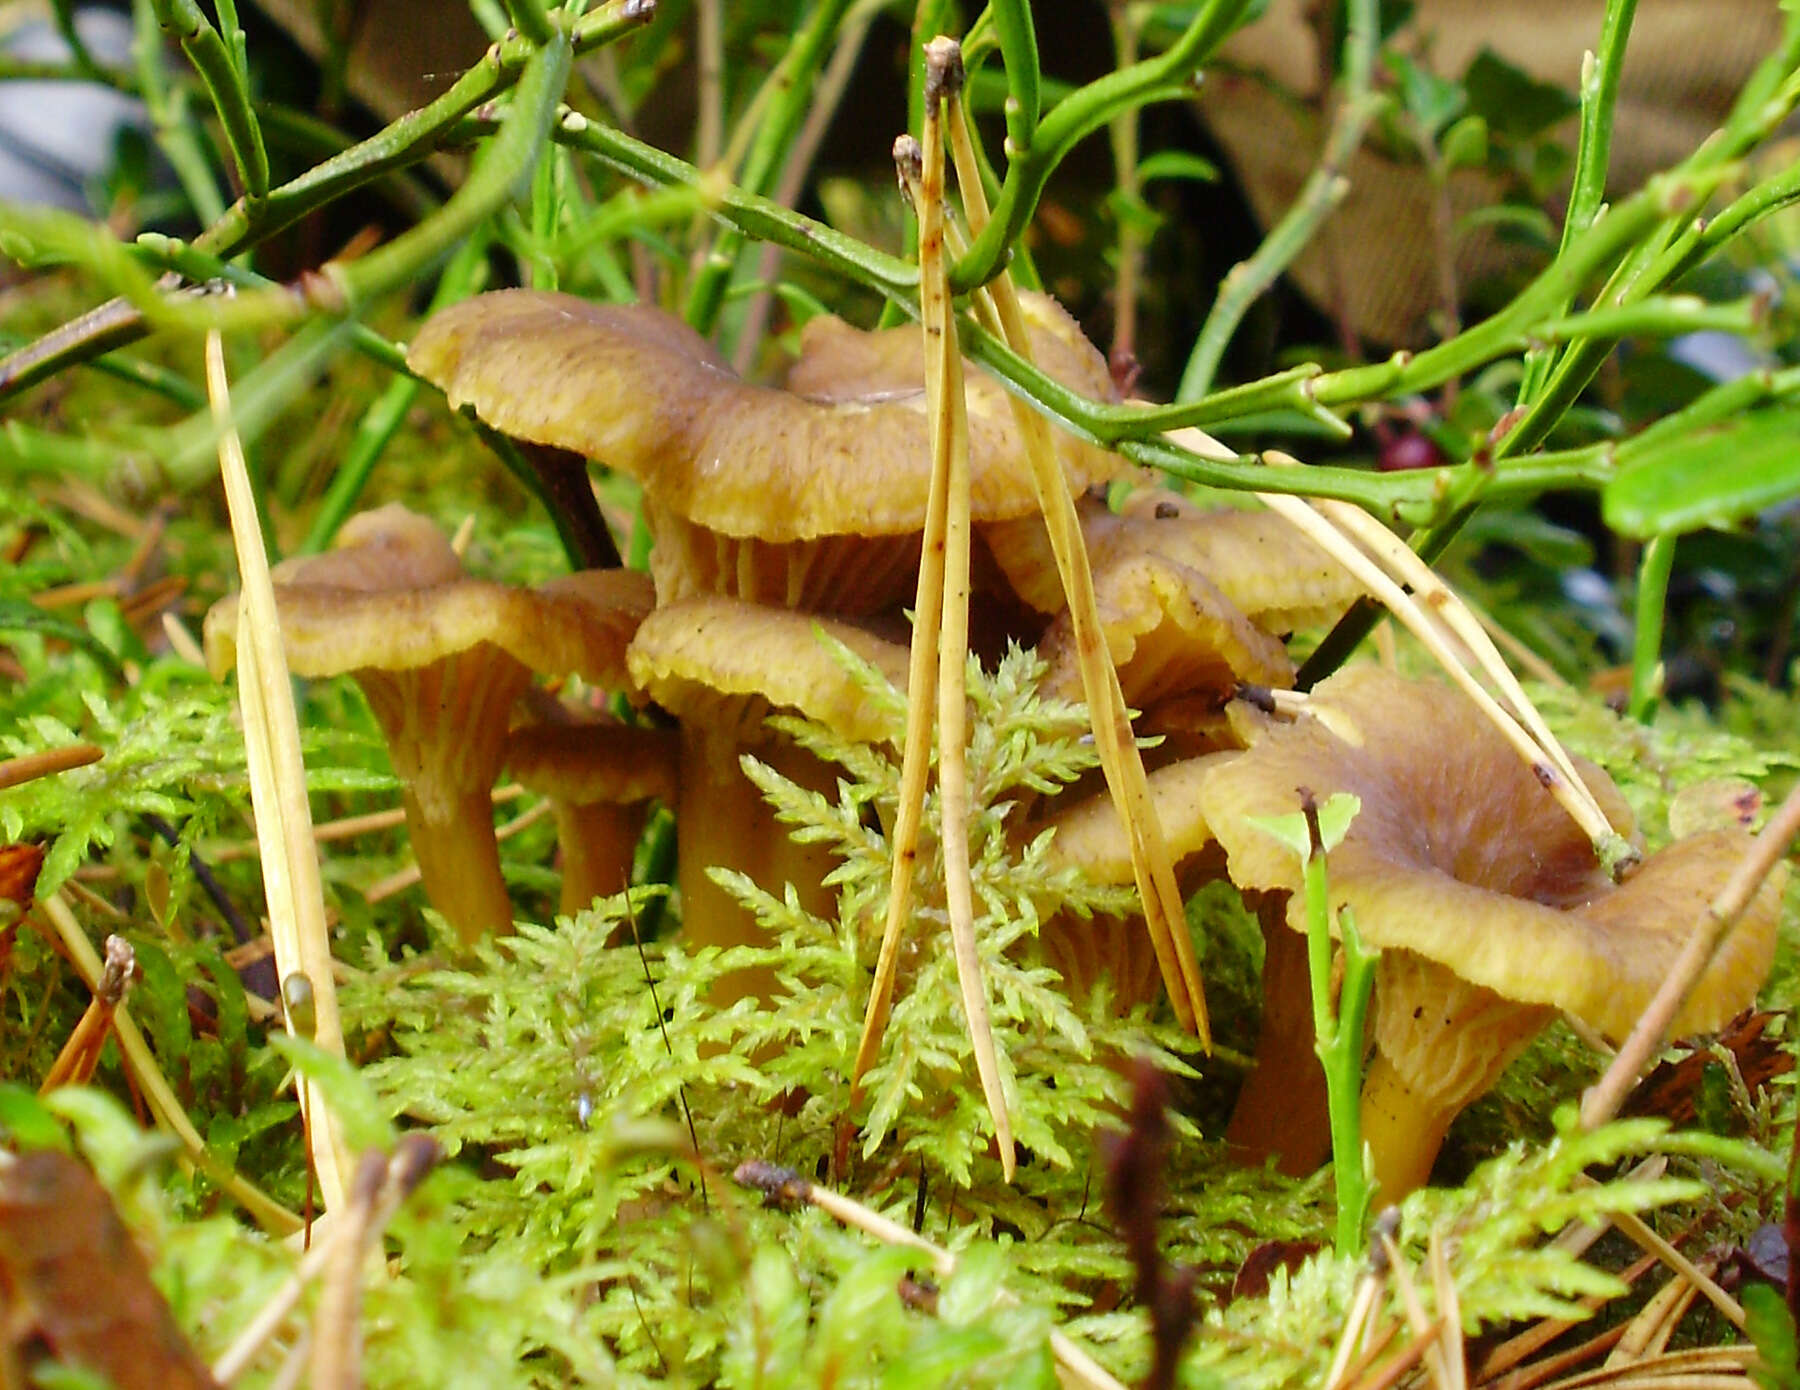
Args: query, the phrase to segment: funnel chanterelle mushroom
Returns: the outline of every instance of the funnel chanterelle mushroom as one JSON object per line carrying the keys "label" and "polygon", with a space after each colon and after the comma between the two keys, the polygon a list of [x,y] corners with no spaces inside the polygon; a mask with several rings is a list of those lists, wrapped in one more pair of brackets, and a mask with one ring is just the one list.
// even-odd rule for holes
{"label": "funnel chanterelle mushroom", "polygon": [[[802,786],[830,795],[837,780],[830,770],[804,750],[763,726],[769,712],[792,711],[824,724],[845,737],[867,742],[898,743],[904,727],[898,704],[872,699],[819,636],[827,633],[903,689],[907,667],[907,650],[847,623],[719,597],[686,599],[657,609],[641,626],[627,656],[637,686],[679,720],[681,740],[677,798],[678,874],[685,936],[698,945],[762,944],[766,939],[751,914],[709,876],[709,868],[737,869],[778,897],[790,883],[807,910],[830,918],[836,909],[822,882],[835,861],[818,845],[794,842],[739,762],[746,750]],[[773,978],[745,977],[737,993],[769,993]]]}
{"label": "funnel chanterelle mushroom", "polygon": [[[1095,496],[1084,497],[1079,504],[1084,538],[1096,574],[1125,556],[1155,556],[1200,572],[1251,622],[1272,635],[1333,622],[1363,590],[1349,572],[1285,519],[1265,509],[1204,508],[1166,487],[1134,489],[1115,512]],[[986,535],[995,560],[1019,598],[1040,611],[1053,612],[1062,607],[1061,586],[1047,536],[1040,521],[1029,516],[989,527]]]}
{"label": "funnel chanterelle mushroom", "polygon": [[[1228,853],[1230,876],[1241,888],[1289,892],[1288,925],[1303,929],[1299,865],[1294,855],[1248,820],[1297,811],[1303,786],[1321,800],[1341,790],[1360,797],[1361,811],[1328,862],[1331,897],[1352,909],[1362,938],[1383,952],[1376,979],[1375,1056],[1364,1087],[1364,1131],[1387,1202],[1424,1182],[1451,1119],[1485,1089],[1559,1008],[1615,1039],[1626,1034],[1667,973],[1683,943],[1749,843],[1743,831],[1717,831],[1691,837],[1651,856],[1625,884],[1615,886],[1600,868],[1589,841],[1486,720],[1457,692],[1366,668],[1349,668],[1316,687],[1311,704],[1317,716],[1268,730],[1254,748],[1211,771],[1201,789],[1202,812]],[[1714,1029],[1751,1001],[1772,960],[1780,876],[1762,887],[1675,1020],[1677,1034]],[[1629,815],[1604,772],[1582,769],[1614,824],[1629,827]],[[1290,1087],[1286,1079],[1258,1070],[1246,1087]]]}
{"label": "funnel chanterelle mushroom", "polygon": [[635,852],[653,801],[674,804],[678,743],[672,730],[637,727],[610,720],[578,721],[557,719],[516,726],[505,742],[504,764],[524,787],[549,799],[557,822],[562,871],[560,910],[569,915],[585,909],[595,898],[615,896],[629,885]]}
{"label": "funnel chanterelle mushroom", "polygon": [[[647,578],[624,571],[589,571],[563,577],[534,591],[468,578],[444,536],[433,523],[395,504],[351,519],[333,552],[285,561],[272,570],[287,662],[296,676],[355,675],[370,701],[403,788],[408,827],[428,897],[468,942],[487,932],[509,932],[513,915],[498,863],[490,800],[513,704],[530,683],[532,673],[574,674],[601,688],[625,686],[624,650],[652,599]],[[214,606],[204,625],[209,666],[221,678],[235,659],[237,608],[235,595]]]}
{"label": "funnel chanterelle mushroom", "polygon": [[[739,380],[709,343],[678,320],[651,307],[596,304],[562,294],[509,289],[471,298],[432,317],[411,344],[408,363],[493,428],[518,438],[575,451],[636,478],[643,486],[660,602],[706,593],[856,617],[880,612],[913,598],[930,460],[921,339],[915,327],[866,334],[831,318],[810,323],[787,390],[766,388]],[[1030,472],[1016,442],[1007,397],[993,377],[968,368],[972,517],[979,523],[1036,511]],[[1112,385],[1104,361],[1055,302],[1037,296],[1030,304],[1034,353],[1049,373],[1082,393],[1109,399]],[[1123,466],[1119,457],[1059,434],[1058,453],[1076,491],[1105,479]]]}

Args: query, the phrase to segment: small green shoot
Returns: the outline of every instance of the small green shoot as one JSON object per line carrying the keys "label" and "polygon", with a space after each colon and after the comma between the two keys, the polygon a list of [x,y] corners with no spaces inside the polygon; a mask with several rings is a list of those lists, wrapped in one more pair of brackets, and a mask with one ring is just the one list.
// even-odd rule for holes
{"label": "small green shoot", "polygon": [[[1340,843],[1361,806],[1358,797],[1337,793],[1320,806],[1309,791],[1302,790],[1302,810],[1284,817],[1256,818],[1251,822],[1293,850],[1301,858],[1307,917],[1308,959],[1317,1052],[1325,1072],[1337,1202],[1336,1250],[1341,1257],[1360,1253],[1372,1191],[1361,1133],[1360,1114],[1364,1027],[1378,953],[1364,948],[1349,910],[1338,912],[1330,903],[1325,855]],[[1344,965],[1341,993],[1334,1002],[1331,989],[1333,935],[1341,937]]]}

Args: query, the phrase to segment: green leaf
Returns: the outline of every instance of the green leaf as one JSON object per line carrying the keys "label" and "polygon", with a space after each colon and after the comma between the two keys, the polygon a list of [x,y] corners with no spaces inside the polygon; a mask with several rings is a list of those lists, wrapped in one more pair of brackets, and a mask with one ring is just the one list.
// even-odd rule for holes
{"label": "green leaf", "polygon": [[1768,409],[1707,431],[1681,436],[1632,456],[1602,493],[1602,510],[1607,526],[1639,539],[1709,527],[1728,528],[1767,508],[1800,495],[1800,412]]}
{"label": "green leaf", "polygon": [[1746,1317],[1746,1331],[1757,1350],[1761,1364],[1750,1369],[1751,1378],[1764,1390],[1800,1390],[1800,1340],[1793,1318],[1780,1293],[1771,1285],[1758,1282],[1747,1284],[1740,1294]]}
{"label": "green leaf", "polygon": [[1470,110],[1485,118],[1491,129],[1504,136],[1525,141],[1580,110],[1578,101],[1568,92],[1553,84],[1540,82],[1485,47],[1472,61],[1463,78]]}
{"label": "green leaf", "polygon": [[1137,165],[1140,184],[1147,184],[1155,180],[1192,180],[1202,182],[1215,182],[1219,176],[1217,166],[1204,158],[1183,150],[1161,150],[1146,157]]}
{"label": "green leaf", "polygon": [[1489,154],[1489,135],[1487,121],[1479,114],[1469,114],[1454,122],[1444,134],[1440,142],[1440,152],[1446,168],[1450,170],[1485,167]]}
{"label": "green leaf", "polygon": [[55,1116],[30,1089],[15,1082],[0,1082],[0,1137],[11,1147],[21,1150],[55,1149],[67,1152],[69,1148],[67,1135]]}

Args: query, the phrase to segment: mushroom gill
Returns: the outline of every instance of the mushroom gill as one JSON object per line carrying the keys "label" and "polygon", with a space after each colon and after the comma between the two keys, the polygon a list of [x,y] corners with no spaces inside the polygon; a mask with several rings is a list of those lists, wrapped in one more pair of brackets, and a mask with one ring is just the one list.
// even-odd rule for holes
{"label": "mushroom gill", "polygon": [[[1386,1200],[1393,1201],[1424,1181],[1451,1118],[1484,1090],[1558,1009],[1615,1038],[1624,1036],[1661,982],[1694,925],[1749,843],[1744,831],[1717,831],[1691,837],[1652,856],[1624,884],[1614,885],[1596,859],[1591,843],[1493,729],[1460,693],[1367,668],[1350,668],[1322,683],[1312,694],[1313,717],[1268,729],[1253,749],[1213,769],[1201,787],[1202,813],[1227,852],[1230,877],[1243,889],[1289,892],[1286,925],[1303,930],[1299,862],[1250,821],[1297,811],[1303,787],[1321,800],[1339,791],[1355,794],[1362,808],[1328,863],[1332,900],[1351,909],[1364,941],[1383,952],[1376,983],[1375,1054],[1364,1089],[1364,1129]],[[1721,948],[1675,1022],[1680,1034],[1716,1028],[1753,998],[1771,962],[1780,884],[1769,881]],[[1297,1091],[1291,1079],[1259,1065],[1240,1103],[1276,1116],[1263,1091]],[[1606,775],[1588,764],[1580,769],[1616,827],[1630,829],[1629,813]],[[1266,1150],[1284,1150],[1282,1134],[1255,1136]]]}

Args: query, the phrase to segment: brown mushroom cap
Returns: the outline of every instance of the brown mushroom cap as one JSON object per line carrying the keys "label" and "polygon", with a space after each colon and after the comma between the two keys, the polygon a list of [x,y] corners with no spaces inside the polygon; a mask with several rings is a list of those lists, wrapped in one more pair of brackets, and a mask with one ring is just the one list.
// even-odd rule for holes
{"label": "brown mushroom cap", "polygon": [[[1449,966],[1465,979],[1518,1001],[1563,1009],[1613,1037],[1624,1036],[1660,983],[1705,905],[1722,886],[1748,839],[1737,831],[1693,836],[1649,858],[1629,881],[1615,886],[1599,865],[1590,842],[1488,722],[1460,694],[1436,685],[1406,681],[1369,666],[1344,670],[1315,689],[1311,702],[1327,717],[1271,728],[1251,751],[1213,771],[1201,789],[1203,811],[1230,856],[1230,876],[1242,887],[1294,891],[1289,920],[1301,924],[1297,858],[1247,819],[1297,811],[1301,786],[1322,800],[1342,790],[1359,796],[1362,810],[1329,861],[1333,898],[1354,907],[1363,937],[1374,947],[1406,949]],[[1751,1000],[1771,961],[1778,890],[1767,884],[1676,1019],[1677,1032],[1715,1028]],[[1606,775],[1588,764],[1580,769],[1616,826],[1629,828],[1629,813]]]}
{"label": "brown mushroom cap", "polygon": [[[1080,503],[1084,537],[1096,572],[1122,555],[1157,555],[1203,573],[1247,618],[1266,631],[1279,634],[1332,621],[1364,591],[1351,574],[1281,516],[1262,509],[1206,509],[1164,487],[1134,490],[1117,513],[1092,496]],[[985,527],[983,534],[997,562],[1018,595],[1040,611],[1055,612],[1063,607],[1062,587],[1041,520],[1025,517]]]}
{"label": "brown mushroom cap", "polygon": [[765,715],[772,709],[794,710],[856,740],[897,742],[904,733],[904,716],[897,703],[870,697],[853,679],[819,635],[826,634],[875,667],[898,690],[906,686],[908,651],[847,623],[720,597],[686,599],[657,609],[640,627],[627,656],[631,672],[640,689],[679,718],[729,726],[732,737],[753,740]]}
{"label": "brown mushroom cap", "polygon": [[[828,325],[814,331],[812,356],[798,372],[809,395],[751,385],[737,378],[710,344],[678,320],[652,307],[597,304],[560,294],[510,289],[472,297],[432,317],[410,347],[408,365],[444,389],[453,406],[472,405],[483,421],[509,435],[582,453],[637,478],[658,507],[722,535],[783,542],[833,535],[894,535],[919,531],[925,518],[930,469],[921,341],[915,328],[874,336],[854,375],[840,380],[831,373],[851,329]],[[973,516],[980,519],[1019,515],[1036,507],[1029,469],[1013,438],[1010,406],[997,381],[971,366],[968,381]],[[1068,319],[1039,304],[1033,344],[1049,370],[1088,395],[1110,394],[1106,365]],[[1109,477],[1123,465],[1117,456],[1061,435],[1058,449],[1076,490]],[[853,393],[868,383],[881,387],[870,400]]]}
{"label": "brown mushroom cap", "polygon": [[505,743],[504,765],[526,789],[554,799],[575,804],[602,803],[628,805],[655,799],[672,803],[675,796],[678,739],[672,730],[643,728],[610,721],[529,724],[512,730]]}
{"label": "brown mushroom cap", "polygon": [[[546,674],[573,674],[603,689],[625,685],[624,652],[639,622],[654,604],[653,586],[646,575],[626,570],[587,571],[560,577],[534,591],[466,577],[447,541],[436,526],[395,503],[347,522],[335,551],[283,561],[272,569],[287,658],[292,673],[308,678],[368,669],[413,670],[484,643],[503,651],[527,668]],[[218,678],[235,662],[236,598],[230,595],[208,613],[203,630],[209,666]]]}
{"label": "brown mushroom cap", "polygon": [[[1200,572],[1156,555],[1118,553],[1095,570],[1094,583],[1097,612],[1126,703],[1139,710],[1176,697],[1206,696],[1221,710],[1241,682],[1283,687],[1292,685],[1294,668],[1281,642],[1252,623]],[[1065,612],[1052,623],[1038,646],[1048,665],[1044,689],[1067,698],[1079,698],[1083,689],[1071,616]]]}
{"label": "brown mushroom cap", "polygon": [[582,910],[597,897],[609,896],[629,886],[635,852],[649,809],[645,803],[659,800],[672,806],[676,797],[679,739],[673,730],[640,728],[609,721],[537,723],[514,729],[506,741],[503,759],[519,782],[551,800],[562,854],[561,910],[568,915]]}

